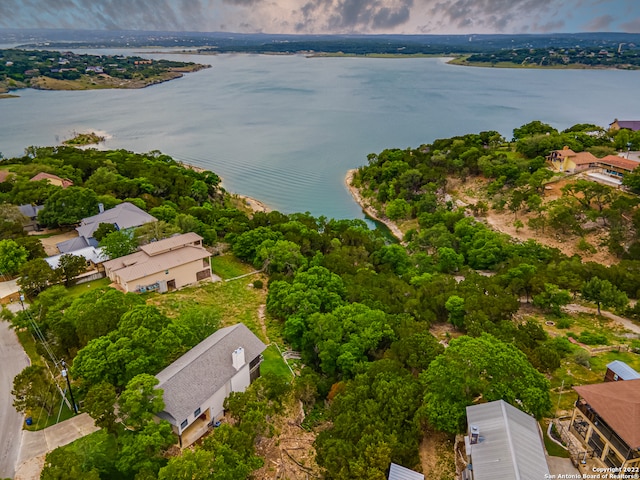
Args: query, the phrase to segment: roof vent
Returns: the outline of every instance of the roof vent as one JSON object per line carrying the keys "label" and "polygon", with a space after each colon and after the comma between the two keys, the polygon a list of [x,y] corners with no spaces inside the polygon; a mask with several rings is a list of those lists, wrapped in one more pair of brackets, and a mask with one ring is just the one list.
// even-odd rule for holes
{"label": "roof vent", "polygon": [[245,359],[244,348],[240,347],[233,351],[232,356],[232,360],[233,366],[236,370],[237,371],[241,369],[245,364]]}
{"label": "roof vent", "polygon": [[470,444],[474,445],[478,443],[479,439],[479,427],[476,425],[471,425],[470,428]]}

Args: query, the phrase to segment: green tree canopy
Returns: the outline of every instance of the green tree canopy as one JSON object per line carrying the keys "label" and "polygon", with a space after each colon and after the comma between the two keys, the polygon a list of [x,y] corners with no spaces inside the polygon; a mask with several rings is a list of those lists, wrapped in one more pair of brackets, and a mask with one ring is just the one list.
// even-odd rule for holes
{"label": "green tree canopy", "polygon": [[625,307],[628,303],[628,299],[626,294],[620,290],[607,280],[603,280],[598,277],[593,277],[582,286],[582,295],[585,299],[593,302],[597,304],[598,315],[601,315],[601,306],[621,308]]}
{"label": "green tree canopy", "polygon": [[0,240],[0,275],[13,275],[18,272],[22,265],[26,263],[28,256],[28,251],[13,240],[7,239],[3,240]]}
{"label": "green tree canopy", "polygon": [[102,247],[104,255],[111,259],[114,259],[134,253],[138,246],[137,240],[129,233],[122,231],[115,231],[108,234],[99,242],[99,246]]}
{"label": "green tree canopy", "polygon": [[533,368],[524,354],[513,345],[505,343],[486,333],[476,338],[464,336],[452,341],[444,353],[435,359],[420,377],[426,389],[422,410],[422,414],[433,427],[451,433],[463,432],[466,416],[466,407],[481,399],[485,401],[503,400],[538,418],[545,414],[551,407],[549,395],[549,382],[544,376]]}
{"label": "green tree canopy", "polygon": [[38,216],[40,223],[48,226],[55,227],[61,225],[71,225],[77,223],[83,218],[91,216],[97,213],[98,209],[98,202],[96,193],[92,190],[73,186],[65,189],[59,189],[48,198]]}

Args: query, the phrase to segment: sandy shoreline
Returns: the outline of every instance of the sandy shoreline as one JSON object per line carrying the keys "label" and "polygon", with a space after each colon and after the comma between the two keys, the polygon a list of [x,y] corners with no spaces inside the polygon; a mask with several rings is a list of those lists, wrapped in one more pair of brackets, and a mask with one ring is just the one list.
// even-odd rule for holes
{"label": "sandy shoreline", "polygon": [[345,178],[345,183],[349,191],[354,199],[368,216],[384,224],[397,239],[402,243],[404,235],[394,222],[378,214],[378,212],[363,198],[358,189],[351,185],[354,176],[358,169],[352,169],[347,171]]}

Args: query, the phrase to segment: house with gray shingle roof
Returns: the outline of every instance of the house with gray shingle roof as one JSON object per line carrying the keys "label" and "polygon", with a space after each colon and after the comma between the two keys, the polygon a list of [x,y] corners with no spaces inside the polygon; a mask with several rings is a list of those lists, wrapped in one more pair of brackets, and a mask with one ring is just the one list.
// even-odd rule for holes
{"label": "house with gray shingle roof", "polygon": [[184,448],[194,442],[204,434],[212,424],[224,415],[224,401],[231,392],[243,392],[260,374],[260,365],[266,345],[243,324],[239,324],[220,329],[200,343],[155,376],[159,381],[157,388],[162,389],[165,409],[156,416],[169,422],[180,440],[180,446]]}
{"label": "house with gray shingle roof", "polygon": [[465,480],[536,480],[551,478],[546,460],[544,446],[540,429],[534,418],[502,400],[485,403],[466,407],[469,431],[465,439],[465,444],[468,466],[461,477]]}
{"label": "house with gray shingle roof", "polygon": [[126,292],[144,292],[156,290],[162,293],[168,291],[179,289],[205,280],[212,281],[212,274],[209,259],[211,255],[202,245],[202,237],[195,233],[191,232],[165,239],[142,246],[140,250],[129,255],[111,260],[104,263],[105,272],[118,288]]}
{"label": "house with gray shingle roof", "polygon": [[82,219],[79,226],[76,229],[79,236],[63,242],[56,244],[56,246],[61,253],[70,253],[90,246],[97,247],[99,242],[92,236],[101,223],[112,224],[118,231],[129,230],[136,228],[145,224],[157,221],[157,219],[131,203],[124,202],[108,210],[104,210],[102,204],[99,205],[100,211],[98,214]]}

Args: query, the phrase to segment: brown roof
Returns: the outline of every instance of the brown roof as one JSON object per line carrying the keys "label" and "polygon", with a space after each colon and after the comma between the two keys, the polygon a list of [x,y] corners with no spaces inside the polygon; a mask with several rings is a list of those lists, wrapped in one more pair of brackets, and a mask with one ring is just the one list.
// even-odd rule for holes
{"label": "brown roof", "polygon": [[107,271],[115,272],[122,281],[127,282],[144,277],[199,260],[210,257],[210,253],[202,247],[196,246],[184,246],[184,247],[151,256],[147,255],[144,251],[139,251],[129,255],[105,262],[104,266]]}
{"label": "brown roof", "polygon": [[62,188],[66,188],[73,185],[72,181],[68,179],[64,179],[58,176],[44,172],[40,172],[30,179],[30,181],[51,180],[56,180],[62,183]]}
{"label": "brown roof", "polygon": [[148,255],[152,256],[164,252],[178,248],[201,241],[204,238],[193,232],[189,232],[184,234],[174,236],[147,244],[140,247],[140,249]]}
{"label": "brown roof", "polygon": [[584,152],[575,153],[573,158],[570,159],[577,165],[581,165],[594,163],[598,161],[597,157],[589,152],[584,151]]}
{"label": "brown roof", "polygon": [[616,167],[629,171],[633,171],[639,164],[638,162],[620,157],[615,155],[608,155],[598,160],[599,163]]}
{"label": "brown roof", "polygon": [[579,386],[573,388],[597,413],[631,448],[636,449],[640,448],[640,379]]}
{"label": "brown roof", "polygon": [[572,157],[576,155],[576,153],[571,149],[567,147],[565,147],[561,150],[557,150],[555,151],[556,155],[556,158],[563,158]]}

